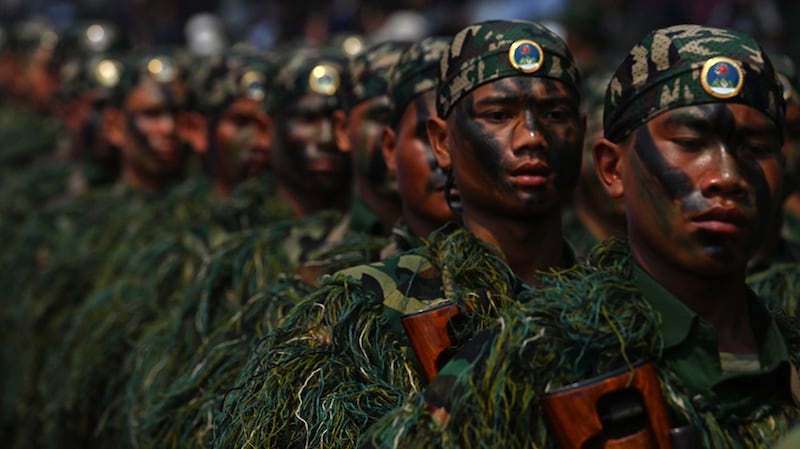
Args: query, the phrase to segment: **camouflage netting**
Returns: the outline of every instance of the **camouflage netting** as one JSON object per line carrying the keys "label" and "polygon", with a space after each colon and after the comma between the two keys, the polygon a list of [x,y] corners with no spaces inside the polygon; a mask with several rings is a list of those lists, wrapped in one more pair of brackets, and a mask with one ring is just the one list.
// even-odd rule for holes
{"label": "camouflage netting", "polygon": [[[700,430],[703,448],[768,448],[800,415],[797,406],[763,403],[746,416],[723,415],[712,405],[687,396],[667,363],[659,359],[662,348],[659,319],[626,274],[629,270],[629,256],[622,241],[611,240],[595,248],[589,263],[543,277],[543,288],[529,293],[532,297],[502,311],[498,328],[477,338],[463,354],[445,367],[438,378],[450,381],[446,390],[413,395],[405,405],[384,416],[365,436],[365,446],[388,448],[484,448],[489,447],[518,448],[557,448],[545,419],[539,400],[545,392],[621,368],[630,367],[636,360],[655,360],[664,396],[672,413]],[[800,352],[800,334],[797,320],[778,316],[778,325],[788,341],[795,365]],[[436,407],[441,400],[445,400],[447,410]]]}
{"label": "camouflage netting", "polygon": [[153,320],[161,317],[178,295],[196,282],[209,260],[213,245],[226,234],[266,220],[271,213],[274,218],[290,213],[287,206],[271,204],[272,186],[266,178],[261,181],[222,203],[213,198],[206,182],[188,181],[164,197],[152,198],[131,193],[108,192],[76,201],[65,207],[36,214],[37,221],[26,228],[26,244],[20,244],[15,253],[35,262],[22,264],[11,279],[18,283],[23,296],[16,306],[15,319],[16,339],[31,348],[13,373],[16,378],[31,379],[22,387],[25,409],[18,411],[19,420],[26,423],[18,441],[25,446],[66,447],[93,444],[116,444],[126,431],[126,424],[116,416],[122,399],[121,387],[131,368],[122,364],[125,354]]}
{"label": "camouflage netting", "polygon": [[425,247],[403,253],[379,263],[345,270],[331,277],[293,309],[282,326],[258,344],[237,382],[241,387],[231,391],[225,403],[215,442],[218,447],[355,447],[362,431],[379,417],[401,403],[410,391],[418,391],[424,383],[399,322],[401,314],[450,300],[470,311],[453,331],[456,341],[462,341],[495,321],[498,309],[515,300],[518,291],[526,288],[515,276],[492,247],[479,241],[467,230],[449,228],[431,236]]}
{"label": "camouflage netting", "polygon": [[[312,289],[292,272],[305,260],[325,260],[334,266],[376,259],[385,242],[385,238],[367,238],[361,235],[347,235],[323,252],[319,247],[340,219],[338,211],[312,215],[299,220],[289,220],[270,226],[268,229],[225,242],[225,252],[216,255],[202,284],[191,290],[174,312],[169,323],[160,323],[160,328],[141,339],[134,355],[137,368],[128,386],[127,406],[134,447],[163,448],[210,447],[214,433],[212,424],[218,417],[223,399],[236,385],[236,380],[250,355],[253,342],[262,339],[282,321],[287,310]],[[214,300],[228,304],[212,314]],[[170,351],[158,353],[151,348],[169,345]]]}

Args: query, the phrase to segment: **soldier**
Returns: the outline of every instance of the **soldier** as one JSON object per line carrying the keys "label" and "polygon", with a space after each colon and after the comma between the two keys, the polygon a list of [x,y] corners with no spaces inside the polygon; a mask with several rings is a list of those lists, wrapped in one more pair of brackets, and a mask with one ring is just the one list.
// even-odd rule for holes
{"label": "soldier", "polygon": [[272,121],[265,111],[265,104],[268,91],[268,82],[277,70],[277,64],[272,57],[247,50],[232,50],[223,55],[210,57],[189,78],[194,113],[188,113],[182,118],[187,124],[182,127],[183,137],[190,142],[194,150],[204,155],[205,169],[212,180],[214,192],[220,197],[229,197],[236,186],[244,180],[267,173],[271,164],[271,143]]}
{"label": "soldier", "polygon": [[581,173],[576,187],[572,205],[564,212],[564,226],[567,237],[580,255],[584,255],[597,243],[607,238],[625,233],[625,215],[624,206],[619,199],[611,198],[603,188],[597,176],[593,156],[593,144],[597,137],[602,136],[602,114],[605,90],[608,81],[611,77],[611,73],[597,74],[585,80],[583,92],[584,96],[584,109],[587,115],[586,135],[582,160]]}
{"label": "soldier", "polygon": [[784,139],[782,150],[786,163],[786,177],[783,206],[776,217],[774,225],[768,233],[763,246],[751,262],[750,267],[750,273],[761,271],[774,262],[794,262],[800,260],[800,183],[800,90],[795,63],[785,54],[771,54],[770,58],[773,63],[781,85],[784,99],[786,103],[786,115],[783,135]]}
{"label": "soldier", "polygon": [[347,210],[351,198],[349,159],[345,152],[350,144],[346,131],[346,118],[342,103],[344,92],[342,83],[347,73],[346,60],[342,54],[331,49],[301,48],[288,53],[280,63],[281,68],[272,85],[267,111],[275,120],[272,165],[276,176],[278,197],[287,202],[297,217],[302,217],[314,212],[327,209]]}
{"label": "soldier", "polygon": [[[444,172],[438,164],[431,148],[426,129],[428,119],[436,115],[435,102],[435,88],[439,61],[446,53],[450,38],[431,37],[414,44],[404,51],[389,77],[389,97],[391,101],[391,111],[389,115],[389,126],[385,128],[381,137],[383,157],[390,177],[395,178],[401,201],[401,219],[409,234],[423,238],[447,222],[458,220],[447,201],[446,188],[453,189],[447,192],[452,200],[457,200],[456,190],[448,185]],[[414,246],[407,245],[401,249],[410,249]],[[388,254],[384,252],[381,259],[387,258]]]}
{"label": "soldier", "polygon": [[317,286],[317,280],[323,273],[331,273],[342,268],[378,259],[380,249],[388,240],[390,231],[400,215],[400,198],[395,183],[388,175],[381,147],[381,135],[386,130],[391,105],[387,93],[389,73],[408,43],[391,41],[378,44],[368,48],[351,59],[348,72],[350,76],[345,93],[345,104],[348,111],[346,129],[349,144],[343,148],[350,156],[352,180],[352,196],[349,211],[331,231],[324,242],[309,255],[309,260],[297,270],[304,283]]}
{"label": "soldier", "polygon": [[353,198],[349,218],[349,228],[357,232],[365,232],[370,234],[385,235],[400,215],[400,198],[396,188],[386,174],[386,166],[381,149],[381,136],[388,123],[388,118],[391,105],[387,95],[388,75],[403,50],[408,47],[409,43],[389,41],[371,46],[352,59],[350,65],[351,84],[348,90],[347,101],[348,112],[347,125],[348,135],[351,143],[349,148],[352,168]]}
{"label": "soldier", "polygon": [[67,192],[73,197],[86,192],[88,188],[109,185],[116,181],[119,174],[119,149],[112,147],[103,135],[102,118],[111,100],[111,86],[103,85],[104,79],[97,66],[107,58],[120,57],[130,50],[130,43],[115,25],[100,20],[76,24],[70,28],[59,41],[55,50],[54,63],[58,66],[59,82],[56,113],[64,128],[63,142],[59,145],[58,155],[61,160],[76,166],[67,182]]}
{"label": "soldier", "polygon": [[108,59],[101,62],[97,68],[108,83],[114,86],[112,106],[105,114],[103,122],[106,138],[121,151],[121,163],[120,180],[122,185],[131,190],[154,193],[162,191],[182,180],[189,152],[180,144],[176,122],[177,112],[185,106],[187,91],[177,60],[168,54],[158,52],[142,55],[134,55],[123,61]]}
{"label": "soldier", "polygon": [[491,21],[470,26],[455,35],[441,63],[437,88],[437,115],[427,119],[427,133],[439,166],[451,173],[460,196],[464,226],[449,226],[428,236],[424,246],[391,256],[382,262],[345,269],[327,279],[291,311],[284,325],[264,342],[243,377],[251,381],[253,397],[244,397],[231,412],[239,430],[234,429],[237,445],[249,442],[266,446],[313,447],[354,447],[364,428],[425,382],[422,368],[417,364],[401,321],[403,314],[456,304],[466,318],[456,325],[456,343],[494,320],[498,309],[534,284],[536,271],[574,263],[574,257],[561,235],[560,206],[572,192],[579,170],[583,125],[579,112],[578,76],[566,46],[554,33],[535,23],[519,21]]}
{"label": "soldier", "polygon": [[[800,416],[797,364],[800,329],[796,320],[768,312],[745,283],[746,267],[780,201],[783,171],[780,152],[784,111],[781,89],[767,56],[753,39],[736,31],[692,25],[681,25],[653,31],[634,46],[609,83],[604,114],[604,135],[593,146],[597,171],[608,193],[625,201],[629,243],[613,239],[593,249],[588,263],[542,278],[542,286],[524,306],[504,312],[501,327],[475,338],[446,366],[425,392],[381,419],[367,440],[378,447],[586,447],[593,444],[606,447],[673,447],[760,448],[773,444]],[[563,406],[571,407],[573,414],[563,415]]]}

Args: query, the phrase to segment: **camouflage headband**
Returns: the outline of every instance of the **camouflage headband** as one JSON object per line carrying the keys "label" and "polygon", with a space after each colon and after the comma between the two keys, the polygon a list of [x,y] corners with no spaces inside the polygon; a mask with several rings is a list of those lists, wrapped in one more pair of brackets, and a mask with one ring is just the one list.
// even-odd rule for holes
{"label": "camouflage headband", "polygon": [[387,93],[389,79],[388,78],[390,70],[398,60],[401,54],[410,44],[406,42],[390,41],[374,45],[359,54],[352,59],[349,66],[350,82],[346,107],[349,109],[362,102]]}
{"label": "camouflage headband", "polygon": [[288,53],[281,63],[280,68],[271,85],[271,89],[267,104],[269,112],[274,112],[279,108],[283,107],[307,94],[317,94],[335,99],[339,102],[343,102],[344,90],[341,82],[347,77],[347,57],[339,50],[328,48],[302,48]]}
{"label": "camouflage headband", "polygon": [[617,143],[641,125],[664,111],[684,106],[716,102],[740,103],[759,109],[772,118],[781,127],[784,107],[780,86],[770,62],[756,41],[744,34],[731,30],[694,25],[679,25],[651,32],[635,46],[611,79],[606,94],[604,114],[604,130],[606,138]]}
{"label": "camouflage headband", "polygon": [[498,21],[493,20],[471,25],[458,32],[452,40],[447,57],[442,59],[437,90],[437,111],[440,117],[446,117],[458,100],[480,85],[506,77],[525,76],[549,78],[562,81],[574,89],[578,96],[579,74],[568,49],[562,39],[540,24],[524,21]]}
{"label": "camouflage headband", "polygon": [[267,90],[267,83],[278,66],[270,55],[246,51],[238,51],[223,55],[209,57],[188,79],[193,108],[205,113],[215,113],[222,109],[238,98],[248,98],[261,103],[266,102]]}
{"label": "camouflage headband", "polygon": [[798,75],[796,66],[793,61],[788,55],[782,54],[768,54],[782,87],[783,98],[787,103],[790,102],[800,106],[800,80],[798,80]]}
{"label": "camouflage headband", "polygon": [[[145,79],[149,79],[163,85],[173,85],[177,82],[183,82],[184,71],[174,51],[168,50],[149,52],[133,55],[129,54],[122,58],[110,57],[101,60],[93,67],[92,82],[111,91],[112,102],[117,105],[122,105],[130,90],[141,83]],[[183,103],[186,98],[180,98],[176,100]]]}
{"label": "camouflage headband", "polygon": [[404,51],[390,73],[388,90],[392,105],[392,113],[391,122],[396,123],[410,101],[417,96],[436,87],[440,60],[446,53],[449,47],[450,38],[440,37],[430,37],[412,45]]}

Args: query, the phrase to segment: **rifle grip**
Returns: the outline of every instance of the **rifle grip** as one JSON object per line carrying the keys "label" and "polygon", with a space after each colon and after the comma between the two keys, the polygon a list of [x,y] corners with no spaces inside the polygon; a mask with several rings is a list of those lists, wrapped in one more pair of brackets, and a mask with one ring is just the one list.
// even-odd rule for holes
{"label": "rifle grip", "polygon": [[[621,373],[614,373],[561,388],[542,397],[542,405],[557,441],[561,449],[623,449],[627,448],[648,449],[672,449],[669,434],[670,427],[661,393],[659,381],[652,363],[647,363],[637,367],[632,371],[625,369]],[[602,413],[616,421],[625,423],[627,429],[633,422],[637,430],[621,435],[610,435],[601,418]],[[629,407],[612,407],[627,402]],[[636,408],[644,408],[641,412]]]}
{"label": "rifle grip", "polygon": [[451,303],[447,303],[403,316],[402,321],[403,326],[409,338],[411,346],[421,366],[426,377],[429,382],[437,375],[439,369],[437,362],[443,352],[452,347],[452,341],[448,329],[448,324],[451,318],[457,316],[460,312],[457,306]]}

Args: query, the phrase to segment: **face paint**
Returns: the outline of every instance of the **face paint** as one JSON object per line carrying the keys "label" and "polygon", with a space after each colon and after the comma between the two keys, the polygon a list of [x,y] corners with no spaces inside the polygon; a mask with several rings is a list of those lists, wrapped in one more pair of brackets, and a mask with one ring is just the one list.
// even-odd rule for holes
{"label": "face paint", "polygon": [[444,197],[445,181],[444,174],[437,164],[428,140],[426,126],[428,118],[435,112],[433,90],[413,98],[402,113],[396,126],[395,151],[396,175],[400,192],[403,202],[403,217],[407,222],[426,223],[425,227],[429,231],[455,218]]}
{"label": "face paint", "polygon": [[[465,203],[469,203],[474,190],[477,199],[505,207],[518,208],[519,213],[528,214],[534,211],[549,213],[558,209],[562,201],[570,197],[577,182],[580,166],[583,131],[578,112],[576,95],[561,82],[539,78],[517,77],[501,79],[477,88],[458,102],[451,116],[453,140],[451,149],[455,179]],[[486,194],[496,197],[490,201]]]}
{"label": "face paint", "polygon": [[222,180],[228,184],[232,185],[245,179],[262,173],[269,168],[270,160],[270,143],[267,134],[268,119],[265,112],[258,102],[247,98],[238,98],[222,111],[219,120],[211,124],[216,131],[214,142],[214,156]]}
{"label": "face paint", "polygon": [[335,99],[314,94],[308,94],[300,99],[289,111],[277,117],[273,149],[274,170],[279,179],[299,190],[311,193],[319,194],[327,189],[338,191],[349,188],[347,181],[349,174],[348,156],[337,147],[334,133],[332,116],[339,106]]}
{"label": "face paint", "polygon": [[658,247],[665,253],[689,265],[691,260],[708,262],[708,257],[717,261],[742,266],[756,247],[774,212],[782,175],[779,161],[777,132],[772,122],[754,109],[741,105],[708,104],[681,108],[665,112],[637,130],[630,165],[630,177],[625,183],[630,232],[635,245]]}
{"label": "face paint", "polygon": [[124,105],[125,120],[124,133],[125,141],[121,149],[126,164],[132,172],[137,173],[137,177],[153,185],[158,185],[181,174],[187,155],[179,145],[174,117],[176,107],[169,87],[160,85],[151,80],[145,80],[129,92]]}

